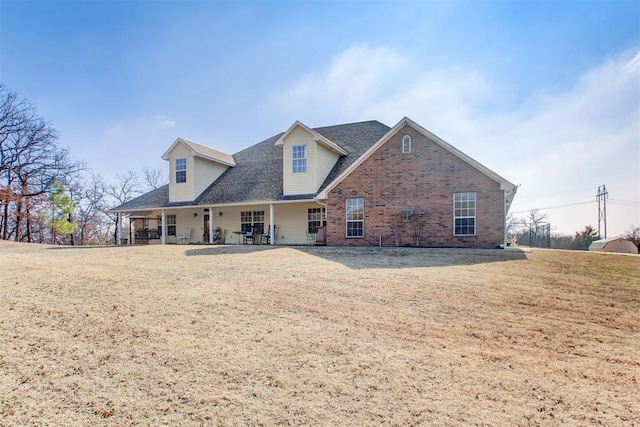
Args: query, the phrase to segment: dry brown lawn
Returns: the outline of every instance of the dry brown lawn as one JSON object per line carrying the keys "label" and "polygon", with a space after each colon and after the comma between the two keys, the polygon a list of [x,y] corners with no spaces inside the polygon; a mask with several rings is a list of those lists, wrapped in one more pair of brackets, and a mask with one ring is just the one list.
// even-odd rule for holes
{"label": "dry brown lawn", "polygon": [[68,248],[1,242],[0,251],[0,426],[34,425],[328,425],[332,426],[409,425],[577,425],[640,426],[640,257],[553,251],[366,248],[183,246]]}

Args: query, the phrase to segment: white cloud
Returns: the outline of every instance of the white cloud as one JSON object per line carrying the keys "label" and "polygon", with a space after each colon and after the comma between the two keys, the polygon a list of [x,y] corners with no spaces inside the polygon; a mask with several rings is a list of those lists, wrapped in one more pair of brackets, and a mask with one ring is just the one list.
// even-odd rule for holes
{"label": "white cloud", "polygon": [[162,128],[172,128],[176,125],[175,121],[165,116],[161,115],[157,115],[153,117],[153,121],[157,127]]}
{"label": "white cloud", "polygon": [[[499,111],[498,106],[504,88],[488,80],[479,71],[463,68],[439,68],[386,48],[355,46],[337,55],[328,66],[308,74],[270,100],[275,109],[297,113],[299,119],[312,126],[364,119],[378,119],[392,126],[405,114],[513,182],[522,186],[514,203],[514,210],[593,200],[598,186],[606,183],[613,198],[639,201],[640,194],[640,53],[634,51],[610,59],[585,73],[569,87],[530,94],[509,111]],[[588,205],[578,213],[568,210],[548,210],[549,217],[560,231],[573,232],[594,221],[595,209]],[[621,208],[621,213],[609,228],[614,233],[620,233],[632,223],[640,223],[640,209]]]}
{"label": "white cloud", "polygon": [[359,117],[370,104],[380,102],[381,98],[394,91],[399,78],[406,72],[407,58],[386,48],[372,49],[365,45],[356,45],[337,55],[327,67],[312,72],[302,77],[285,91],[273,95],[269,102],[282,111],[302,111],[300,120],[330,120],[347,115]]}

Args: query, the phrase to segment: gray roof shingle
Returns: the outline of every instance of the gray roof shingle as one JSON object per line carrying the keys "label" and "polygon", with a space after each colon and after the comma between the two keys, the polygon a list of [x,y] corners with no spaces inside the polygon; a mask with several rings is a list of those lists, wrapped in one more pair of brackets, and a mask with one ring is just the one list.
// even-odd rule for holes
{"label": "gray roof shingle", "polygon": [[[187,202],[186,205],[211,205],[312,199],[316,194],[289,196],[283,196],[283,148],[275,146],[275,142],[284,134],[280,133],[232,155],[237,165],[228,169],[215,181],[193,202]],[[366,121],[355,123],[315,128],[314,130],[343,148],[348,154],[340,158],[322,185],[320,191],[345,170],[368,149],[391,129],[378,121]],[[112,210],[146,209],[154,207],[168,207],[185,204],[169,203],[167,185],[123,204]]]}

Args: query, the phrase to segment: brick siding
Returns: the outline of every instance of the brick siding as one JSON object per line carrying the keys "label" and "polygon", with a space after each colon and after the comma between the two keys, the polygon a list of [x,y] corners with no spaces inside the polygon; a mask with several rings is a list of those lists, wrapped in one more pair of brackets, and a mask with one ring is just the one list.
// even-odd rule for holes
{"label": "brick siding", "polygon": [[[424,212],[425,226],[421,233],[419,247],[458,247],[495,248],[504,241],[504,197],[498,183],[409,126],[406,125],[329,192],[327,200],[327,244],[337,246],[377,246],[381,240],[383,246],[396,246],[392,224],[399,223],[400,246],[416,246],[412,222],[402,222],[401,213],[403,208],[412,208],[417,212]],[[453,195],[461,192],[476,192],[476,236],[453,236]],[[345,201],[350,198],[364,198],[364,238],[346,238]],[[402,153],[402,139],[405,134],[412,137],[412,153]]]}

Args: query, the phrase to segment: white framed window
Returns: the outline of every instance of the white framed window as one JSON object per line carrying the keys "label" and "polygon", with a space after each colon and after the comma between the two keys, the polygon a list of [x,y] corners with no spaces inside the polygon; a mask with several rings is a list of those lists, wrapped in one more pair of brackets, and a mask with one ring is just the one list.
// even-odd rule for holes
{"label": "white framed window", "polygon": [[292,147],[292,173],[307,173],[307,145],[296,145]]}
{"label": "white framed window", "polygon": [[476,193],[454,193],[454,235],[461,236],[476,235]]}
{"label": "white framed window", "polygon": [[175,163],[176,183],[185,183],[187,180],[187,165],[186,158],[176,158]]}
{"label": "white framed window", "polygon": [[410,153],[411,151],[411,138],[409,135],[405,135],[403,138],[402,143],[402,152],[405,153]]}
{"label": "white framed window", "polygon": [[351,238],[359,238],[364,237],[364,198],[346,199],[346,237]]}
{"label": "white framed window", "polygon": [[260,233],[264,233],[264,211],[241,211],[241,232],[254,231]]}
{"label": "white framed window", "polygon": [[307,233],[317,233],[318,228],[322,226],[326,226],[326,208],[308,208],[308,228]]}
{"label": "white framed window", "polygon": [[167,235],[170,236],[176,236],[176,215],[168,215],[166,216],[167,220]]}

